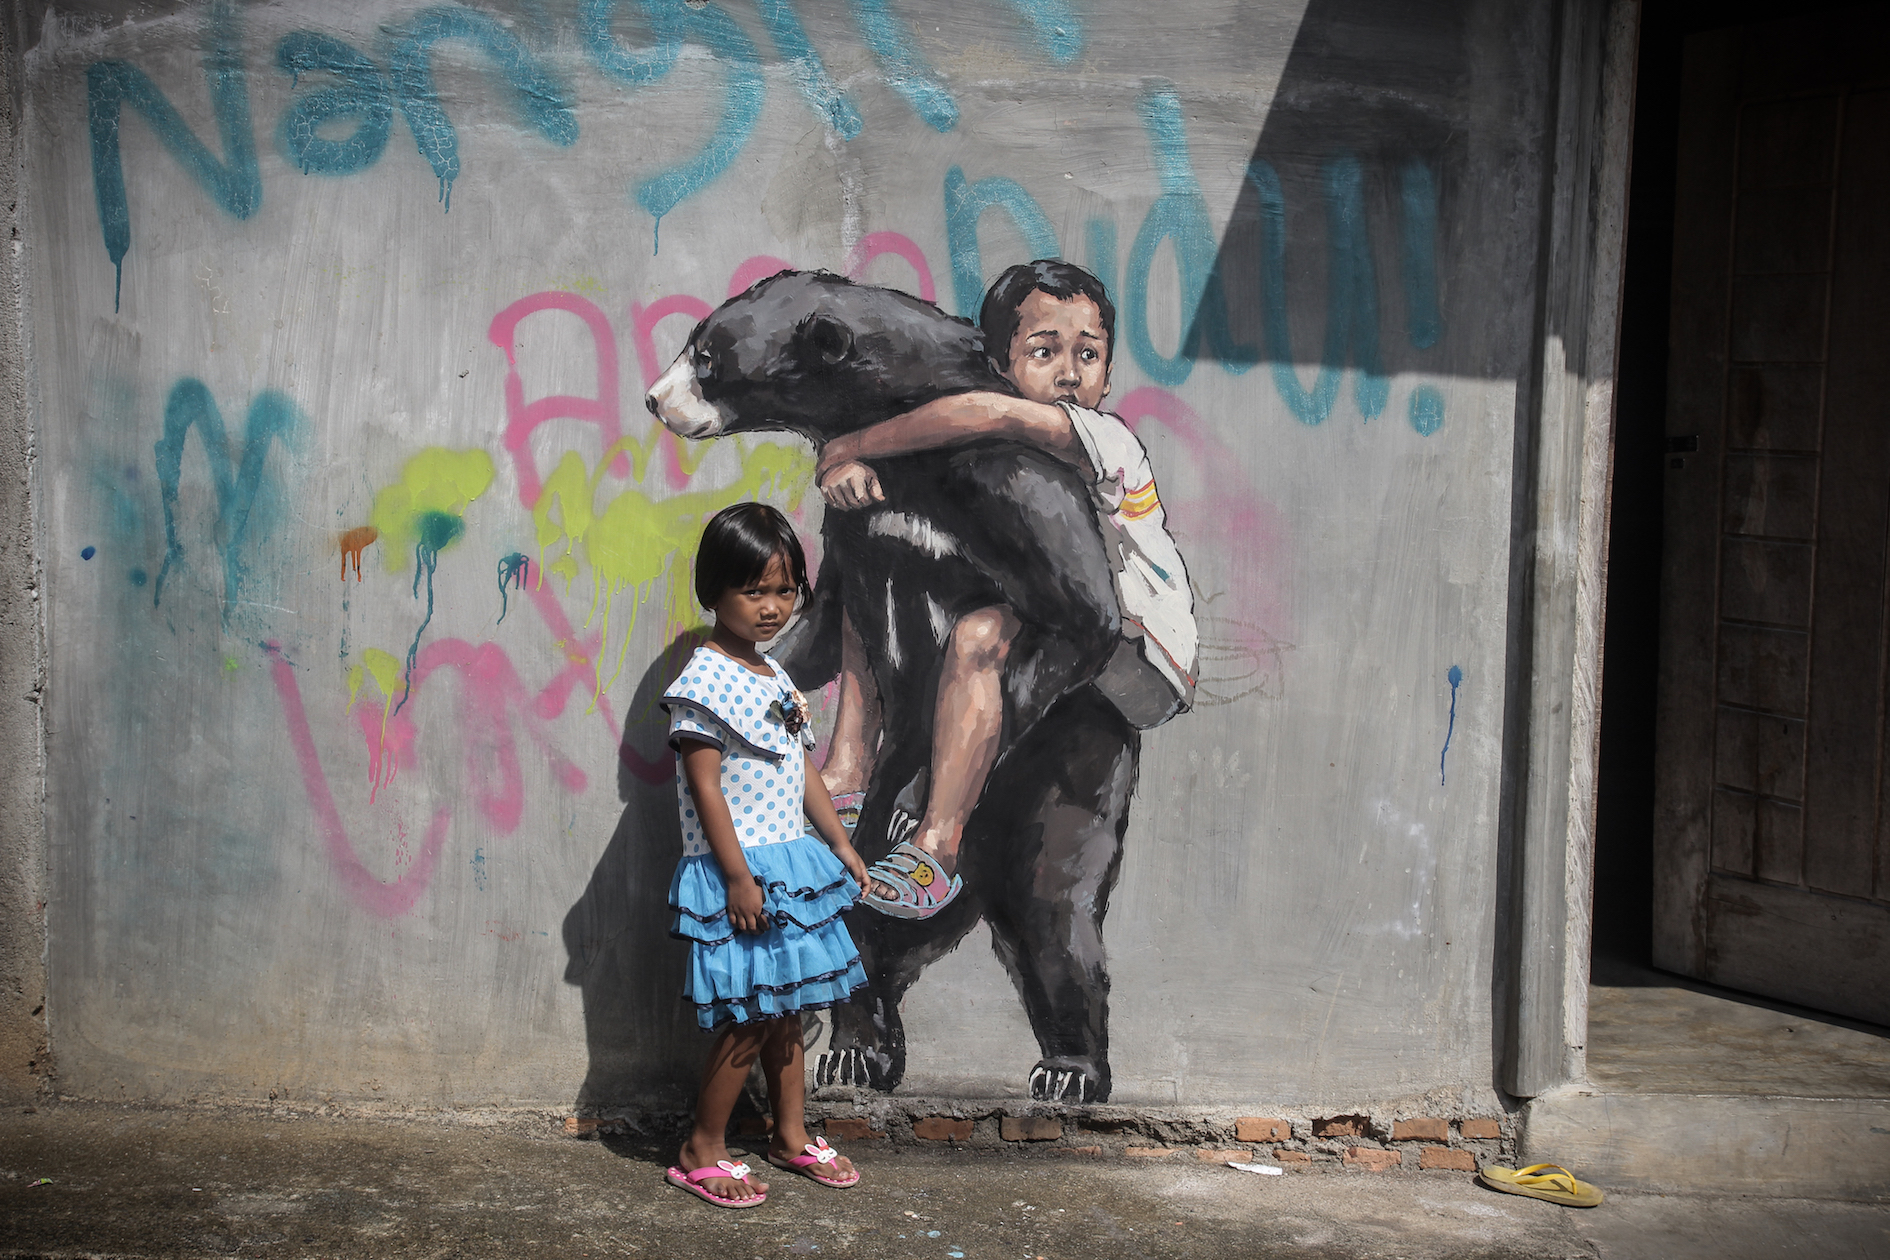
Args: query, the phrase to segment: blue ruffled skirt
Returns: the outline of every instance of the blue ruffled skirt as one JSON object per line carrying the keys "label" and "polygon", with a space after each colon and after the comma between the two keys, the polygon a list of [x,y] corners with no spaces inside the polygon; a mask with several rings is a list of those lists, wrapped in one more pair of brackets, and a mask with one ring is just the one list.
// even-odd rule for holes
{"label": "blue ruffled skirt", "polygon": [[670,886],[671,935],[690,942],[683,997],[696,1007],[699,1025],[707,1029],[844,1003],[867,979],[842,918],[861,890],[829,848],[814,835],[804,834],[793,840],[743,850],[750,869],[762,880],[769,927],[761,933],[736,933],[728,921],[724,874],[712,854],[684,857],[678,864]]}

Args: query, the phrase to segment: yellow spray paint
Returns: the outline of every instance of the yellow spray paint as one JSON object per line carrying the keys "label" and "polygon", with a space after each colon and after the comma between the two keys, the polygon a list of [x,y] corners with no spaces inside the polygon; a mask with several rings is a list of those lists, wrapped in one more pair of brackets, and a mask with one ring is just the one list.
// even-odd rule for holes
{"label": "yellow spray paint", "polygon": [[[603,472],[620,451],[631,454],[634,478],[640,481],[657,442],[669,434],[659,430],[646,442],[628,437],[603,452],[593,471],[576,452],[567,453],[547,480],[533,513],[540,552],[539,581],[547,571],[565,577],[567,590],[580,569],[580,550],[593,575],[592,621],[602,612],[597,698],[620,676],[638,608],[659,580],[667,578],[664,600],[665,634],[697,624],[690,584],[689,557],[705,520],[723,507],[769,493],[772,498],[796,507],[811,486],[816,462],[805,448],[767,441],[744,450],[740,474],[733,483],[708,491],[694,491],[656,500],[636,490],[622,491],[597,512],[593,506]],[[605,681],[603,663],[609,659],[611,605],[619,592],[631,590],[630,623],[619,637],[610,679]],[[561,543],[561,553],[548,561],[546,552]]]}
{"label": "yellow spray paint", "polygon": [[462,516],[469,504],[485,492],[494,479],[495,469],[490,455],[480,448],[458,451],[442,447],[428,447],[406,461],[399,481],[377,492],[369,522],[378,532],[389,572],[405,570],[419,538],[419,520],[428,512]]}
{"label": "yellow spray paint", "polygon": [[351,666],[347,672],[349,695],[348,711],[355,704],[364,681],[364,675],[371,676],[383,700],[383,711],[379,737],[371,751],[370,762],[371,804],[379,787],[392,780],[396,768],[393,756],[385,752],[386,730],[396,697],[405,690],[402,680],[402,664],[401,659],[381,649],[369,647],[362,654],[362,664]]}

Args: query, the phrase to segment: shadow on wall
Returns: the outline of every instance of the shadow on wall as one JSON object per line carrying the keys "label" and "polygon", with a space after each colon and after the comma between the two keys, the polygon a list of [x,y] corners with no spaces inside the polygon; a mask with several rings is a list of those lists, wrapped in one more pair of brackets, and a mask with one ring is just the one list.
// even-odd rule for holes
{"label": "shadow on wall", "polygon": [[562,935],[568,958],[564,980],[581,988],[589,1066],[575,1103],[580,1114],[625,1104],[686,1109],[694,1096],[707,1039],[697,1028],[693,1010],[680,999],[686,944],[669,937],[668,887],[683,844],[677,816],[667,716],[656,700],[707,636],[699,630],[679,634],[645,670],[625,712],[618,770],[618,791],[625,808],[583,894],[563,918]]}
{"label": "shadow on wall", "polygon": [[[1513,376],[1521,373],[1524,339],[1486,326],[1471,337],[1447,337],[1449,291],[1479,287],[1468,270],[1479,239],[1475,200],[1533,194],[1533,183],[1489,188],[1470,151],[1464,107],[1472,99],[1471,60],[1478,6],[1455,0],[1314,0],[1306,9],[1222,238],[1194,244],[1208,230],[1205,204],[1177,178],[1187,158],[1184,146],[1164,161],[1163,134],[1181,135],[1179,114],[1164,120],[1158,103],[1144,107],[1166,194],[1130,248],[1125,285],[1144,284],[1163,230],[1173,237],[1190,325],[1171,359],[1154,352],[1140,326],[1124,329],[1139,362],[1152,354],[1159,384],[1209,359],[1236,373],[1258,368],[1298,422],[1403,420],[1428,437],[1444,424],[1444,398],[1428,383],[1392,393],[1395,374]],[[1510,300],[1526,312],[1527,267],[1508,277]],[[1485,131],[1500,146],[1514,120]],[[1493,240],[1515,225],[1489,223]],[[1489,336],[1512,341],[1510,346],[1478,345]]]}
{"label": "shadow on wall", "polygon": [[[1254,372],[1256,391],[1272,394],[1301,425],[1368,425],[1386,437],[1393,426],[1448,444],[1453,430],[1445,386],[1451,377],[1516,382],[1519,411],[1512,465],[1519,474],[1529,466],[1524,413],[1536,364],[1536,324],[1559,314],[1538,309],[1540,209],[1550,151],[1557,7],[1439,0],[1310,0],[1243,175],[1241,190],[1221,239],[1187,248],[1208,230],[1205,206],[1179,181],[1180,162],[1163,159],[1159,110],[1145,117],[1163,175],[1165,212],[1152,215],[1129,251],[1123,286],[1144,283],[1162,230],[1173,238],[1188,326],[1173,356],[1164,360],[1132,322],[1123,339],[1159,382],[1171,386],[1213,361],[1230,373]],[[1494,869],[1493,953],[1502,959],[1515,926],[1510,920],[1517,767],[1505,757]],[[1515,978],[1497,964],[1485,976],[1492,998],[1491,1054],[1498,1088],[1512,1033],[1505,1019]],[[1504,748],[1513,750],[1525,687],[1513,685],[1527,662],[1511,650]],[[1510,643],[1530,641],[1518,618],[1525,548],[1511,546]],[[1519,475],[1512,491],[1512,532],[1530,509],[1528,481]],[[1543,67],[1539,77],[1494,69],[1519,65]]]}

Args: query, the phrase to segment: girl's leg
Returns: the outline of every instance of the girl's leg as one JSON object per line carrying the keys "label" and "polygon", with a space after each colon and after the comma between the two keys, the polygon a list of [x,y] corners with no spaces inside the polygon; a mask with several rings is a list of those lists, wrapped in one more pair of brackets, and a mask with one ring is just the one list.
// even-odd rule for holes
{"label": "girl's leg", "polygon": [[[693,1127],[678,1156],[678,1165],[686,1172],[716,1165],[719,1161],[732,1159],[724,1143],[728,1122],[752,1066],[766,1042],[773,1021],[758,1023],[729,1024],[718,1034],[706,1063],[694,1116]],[[726,1177],[715,1177],[700,1183],[712,1194],[727,1198],[746,1199],[766,1192],[768,1186],[751,1178],[747,1185]]]}
{"label": "girl's leg", "polygon": [[[764,1026],[766,1037],[761,1046],[762,1063],[774,1121],[770,1149],[776,1156],[789,1158],[803,1154],[811,1139],[805,1130],[805,1076],[803,1030],[800,1014],[793,1013],[768,1021]],[[842,1155],[830,1165],[828,1175],[843,1176],[852,1171],[852,1162]]]}

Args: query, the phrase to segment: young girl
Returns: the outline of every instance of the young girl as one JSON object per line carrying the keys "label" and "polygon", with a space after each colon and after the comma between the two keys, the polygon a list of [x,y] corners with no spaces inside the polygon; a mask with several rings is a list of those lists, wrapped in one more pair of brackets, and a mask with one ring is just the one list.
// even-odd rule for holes
{"label": "young girl", "polygon": [[[676,781],[685,850],[670,886],[671,934],[690,941],[684,999],[695,1003],[701,1027],[718,1032],[703,1077],[691,1133],[665,1180],[715,1205],[745,1209],[765,1202],[767,1185],[749,1181],[747,1164],[732,1161],[724,1143],[727,1122],[755,1060],[762,1063],[775,1123],[767,1157],[772,1164],[834,1188],[855,1185],[860,1175],[822,1139],[810,1144],[804,1125],[803,1033],[799,1012],[843,1002],[867,980],[840,915],[853,904],[865,879],[865,868],[841,827],[827,791],[808,759],[807,705],[777,664],[756,646],[778,636],[807,588],[804,552],[787,519],[774,508],[751,501],[719,512],[705,528],[694,570],[697,597],[716,616],[713,634],[663,696],[680,765]],[[826,847],[806,833],[810,820]]]}

